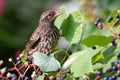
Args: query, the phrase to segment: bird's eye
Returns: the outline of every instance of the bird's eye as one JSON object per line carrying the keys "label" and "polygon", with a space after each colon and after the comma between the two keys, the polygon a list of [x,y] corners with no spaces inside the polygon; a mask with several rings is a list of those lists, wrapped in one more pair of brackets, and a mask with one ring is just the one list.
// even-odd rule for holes
{"label": "bird's eye", "polygon": [[51,17],[53,15],[51,14],[47,15]]}
{"label": "bird's eye", "polygon": [[49,19],[53,18],[54,15],[52,14],[50,14],[46,17]]}

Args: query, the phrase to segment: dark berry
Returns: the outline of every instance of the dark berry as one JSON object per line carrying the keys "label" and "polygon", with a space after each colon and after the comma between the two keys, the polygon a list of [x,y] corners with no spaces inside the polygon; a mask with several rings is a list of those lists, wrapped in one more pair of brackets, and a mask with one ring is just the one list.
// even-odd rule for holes
{"label": "dark berry", "polygon": [[117,14],[116,17],[118,20],[120,18],[119,14]]}
{"label": "dark berry", "polygon": [[100,75],[102,73],[100,71],[96,70],[95,73],[96,75]]}
{"label": "dark berry", "polygon": [[117,71],[117,66],[113,66],[112,69],[115,71]]}
{"label": "dark berry", "polygon": [[112,80],[116,80],[116,76],[113,75],[112,78]]}
{"label": "dark berry", "polygon": [[40,71],[39,70],[38,75],[42,75],[43,73],[44,72]]}
{"label": "dark berry", "polygon": [[47,50],[46,55],[49,56],[50,54],[49,50],[48,52]]}
{"label": "dark berry", "polygon": [[18,60],[20,61],[17,61],[17,64],[22,64],[22,61]]}
{"label": "dark berry", "polygon": [[12,76],[11,74],[12,80],[17,80],[17,78],[16,74],[12,74]]}
{"label": "dark berry", "polygon": [[120,23],[120,18],[118,20]]}
{"label": "dark berry", "polygon": [[93,46],[92,49],[96,49],[96,46]]}
{"label": "dark berry", "polygon": [[117,77],[120,77],[120,73],[118,73],[114,75]]}
{"label": "dark berry", "polygon": [[110,22],[114,19],[112,18],[114,17],[110,16],[107,21]]}
{"label": "dark berry", "polygon": [[27,61],[29,61],[28,55],[25,59]]}
{"label": "dark berry", "polygon": [[120,38],[120,33],[118,35]]}
{"label": "dark berry", "polygon": [[70,69],[67,69],[67,73],[70,73],[71,72]]}
{"label": "dark berry", "polygon": [[97,18],[96,21],[99,22],[102,20],[99,18]]}
{"label": "dark berry", "polygon": [[98,22],[96,20],[94,24],[95,24],[96,27],[98,24]]}
{"label": "dark berry", "polygon": [[62,75],[62,78],[66,78],[67,76],[64,72]]}
{"label": "dark berry", "polygon": [[113,17],[112,16],[108,17],[111,19],[109,20],[113,20]]}
{"label": "dark berry", "polygon": [[119,53],[116,55],[118,59],[119,57],[120,59],[120,53]]}
{"label": "dark berry", "polygon": [[110,78],[107,79],[109,80],[113,80],[111,76]]}
{"label": "dark berry", "polygon": [[117,64],[120,64],[120,62],[116,61],[118,62],[115,62],[115,66],[117,66]]}
{"label": "dark berry", "polygon": [[24,80],[29,80],[28,77],[25,77]]}
{"label": "dark berry", "polygon": [[16,60],[19,61],[22,59],[19,57],[17,57]]}
{"label": "dark berry", "polygon": [[21,76],[21,80],[28,80],[28,77],[26,76]]}
{"label": "dark berry", "polygon": [[108,78],[106,77],[101,80],[108,80]]}
{"label": "dark berry", "polygon": [[60,71],[60,68],[59,68],[55,71],[58,72]]}
{"label": "dark berry", "polygon": [[25,76],[21,76],[21,80],[24,80],[25,78]]}
{"label": "dark berry", "polygon": [[113,38],[111,42],[114,47],[116,45],[115,40],[116,42],[116,38]]}
{"label": "dark berry", "polygon": [[8,67],[4,67],[7,73],[8,70]]}

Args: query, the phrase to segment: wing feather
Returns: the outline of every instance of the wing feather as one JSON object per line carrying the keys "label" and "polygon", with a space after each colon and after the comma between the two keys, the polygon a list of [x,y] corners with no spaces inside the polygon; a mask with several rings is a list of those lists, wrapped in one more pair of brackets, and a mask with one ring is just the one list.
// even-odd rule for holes
{"label": "wing feather", "polygon": [[30,39],[27,44],[26,47],[26,52],[28,53],[30,49],[31,51],[31,47],[32,49],[38,42],[39,40],[40,42],[40,27],[37,27],[30,38]]}

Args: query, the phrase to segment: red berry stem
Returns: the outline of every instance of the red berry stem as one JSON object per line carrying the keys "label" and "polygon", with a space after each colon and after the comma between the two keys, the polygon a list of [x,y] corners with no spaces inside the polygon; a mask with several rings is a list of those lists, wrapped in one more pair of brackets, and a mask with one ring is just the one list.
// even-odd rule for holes
{"label": "red berry stem", "polygon": [[96,75],[95,80],[99,80],[100,79],[100,75]]}

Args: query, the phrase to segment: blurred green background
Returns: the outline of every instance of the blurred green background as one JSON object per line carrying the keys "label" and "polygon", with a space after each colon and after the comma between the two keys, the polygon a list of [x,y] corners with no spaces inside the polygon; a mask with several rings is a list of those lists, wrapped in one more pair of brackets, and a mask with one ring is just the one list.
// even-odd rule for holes
{"label": "blurred green background", "polygon": [[17,51],[19,54],[19,51],[24,49],[26,44],[35,28],[37,27],[41,13],[47,10],[52,9],[57,9],[57,5],[55,4],[61,4],[62,2],[66,2],[66,0],[0,0],[0,59],[9,59],[7,58],[16,56],[14,55]]}
{"label": "blurred green background", "polygon": [[78,10],[77,11],[83,12],[82,13],[85,17],[85,21],[86,21],[88,25],[85,27],[91,27],[89,31],[91,33],[92,33],[94,29],[93,30],[94,24],[93,26],[96,17],[99,16],[105,19],[106,18],[113,12],[120,8],[119,4],[120,2],[120,0],[0,0],[0,59],[4,59],[3,60],[10,58],[8,57],[13,57],[18,54],[15,53],[21,51],[25,48],[25,46],[35,28],[37,27],[38,23],[41,13],[45,11],[50,9],[59,10],[59,7],[63,5],[66,7],[68,12],[74,11]]}

